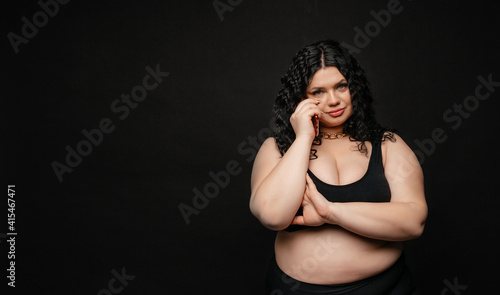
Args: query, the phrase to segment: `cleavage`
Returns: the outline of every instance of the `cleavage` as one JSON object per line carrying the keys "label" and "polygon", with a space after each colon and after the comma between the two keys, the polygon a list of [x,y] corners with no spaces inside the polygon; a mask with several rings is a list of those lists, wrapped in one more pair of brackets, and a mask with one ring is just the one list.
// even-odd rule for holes
{"label": "cleavage", "polygon": [[359,152],[357,148],[357,143],[353,142],[349,142],[350,144],[348,148],[345,143],[337,145],[321,143],[323,144],[320,146],[312,146],[318,150],[317,153],[318,159],[310,160],[309,165],[309,169],[317,178],[326,183],[332,185],[347,185],[361,180],[367,172],[371,155],[371,144],[366,142],[369,154],[368,152],[368,157],[364,154]]}

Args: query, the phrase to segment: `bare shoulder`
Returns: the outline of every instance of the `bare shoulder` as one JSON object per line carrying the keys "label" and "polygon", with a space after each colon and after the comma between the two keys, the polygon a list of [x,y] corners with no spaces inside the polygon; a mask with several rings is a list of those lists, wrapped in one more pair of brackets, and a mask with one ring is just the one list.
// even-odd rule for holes
{"label": "bare shoulder", "polygon": [[262,144],[259,149],[259,150],[255,159],[254,166],[256,161],[262,160],[262,158],[266,159],[273,158],[281,158],[281,155],[277,146],[275,138],[271,137],[268,137]]}
{"label": "bare shoulder", "polygon": [[420,164],[414,152],[403,139],[403,138],[392,132],[393,140],[385,140],[382,144],[382,152],[384,167],[388,179],[395,175],[401,176],[404,175],[418,178],[419,180],[422,176],[422,172]]}
{"label": "bare shoulder", "polygon": [[390,135],[393,139],[387,139],[383,141],[381,146],[384,163],[385,164],[389,159],[393,159],[401,157],[408,157],[415,156],[413,152],[403,139],[402,137],[395,133],[387,132],[383,135]]}
{"label": "bare shoulder", "polygon": [[281,157],[275,138],[271,137],[269,137],[264,141],[259,150],[256,157],[254,164],[254,167],[259,162],[273,160],[279,160]]}
{"label": "bare shoulder", "polygon": [[277,152],[279,153],[279,151],[277,147],[276,140],[274,137],[268,137],[262,144],[260,149],[273,149]]}

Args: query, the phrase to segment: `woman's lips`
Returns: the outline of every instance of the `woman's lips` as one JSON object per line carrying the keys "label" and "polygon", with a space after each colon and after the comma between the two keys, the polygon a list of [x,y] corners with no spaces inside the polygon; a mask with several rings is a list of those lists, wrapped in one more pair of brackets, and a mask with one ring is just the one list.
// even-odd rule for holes
{"label": "woman's lips", "polygon": [[342,108],[342,109],[333,110],[327,113],[333,117],[338,117],[342,115],[345,109],[346,108]]}

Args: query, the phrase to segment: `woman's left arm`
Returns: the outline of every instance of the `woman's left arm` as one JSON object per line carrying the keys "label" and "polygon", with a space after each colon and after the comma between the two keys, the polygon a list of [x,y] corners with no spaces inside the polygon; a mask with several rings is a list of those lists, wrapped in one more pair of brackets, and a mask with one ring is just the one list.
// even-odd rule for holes
{"label": "woman's left arm", "polygon": [[[427,206],[424,193],[423,174],[419,163],[414,153],[399,136],[395,135],[397,141],[393,142],[388,141],[384,142],[385,148],[385,175],[391,189],[391,201],[387,203],[355,202],[347,203],[333,203],[326,200],[317,190],[309,176],[306,176],[308,185],[304,196],[307,200],[307,204],[315,209],[318,214],[326,223],[339,225],[347,230],[366,237],[390,241],[403,241],[417,238],[422,234],[427,214]],[[299,224],[304,224],[303,219],[298,218],[294,223]]]}

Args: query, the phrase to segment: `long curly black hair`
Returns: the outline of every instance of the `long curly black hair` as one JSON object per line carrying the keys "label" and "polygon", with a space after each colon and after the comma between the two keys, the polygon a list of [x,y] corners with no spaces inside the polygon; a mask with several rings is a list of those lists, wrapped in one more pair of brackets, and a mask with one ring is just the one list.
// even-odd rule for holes
{"label": "long curly black hair", "polygon": [[[314,74],[320,69],[332,66],[337,68],[347,81],[353,108],[353,112],[344,125],[343,132],[349,135],[350,141],[358,141],[358,151],[367,154],[366,141],[375,143],[387,140],[395,141],[393,129],[384,128],[375,120],[375,113],[372,106],[373,99],[365,73],[356,60],[349,52],[336,41],[332,40],[326,40],[309,45],[302,49],[294,56],[287,72],[281,79],[282,86],[278,93],[273,109],[275,117],[274,137],[281,155],[285,154],[295,139],[295,133],[290,122],[290,116],[295,110],[299,102],[306,98],[306,90]],[[313,142],[314,146],[321,144],[321,138],[317,137]],[[311,159],[317,158],[315,149],[311,149]]]}

